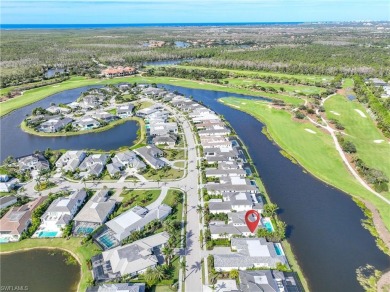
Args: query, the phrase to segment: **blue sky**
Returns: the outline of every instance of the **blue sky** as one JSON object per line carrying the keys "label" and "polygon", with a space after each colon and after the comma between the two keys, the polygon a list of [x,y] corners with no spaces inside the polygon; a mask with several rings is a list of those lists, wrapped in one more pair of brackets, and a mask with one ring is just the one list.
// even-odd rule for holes
{"label": "blue sky", "polygon": [[102,0],[62,0],[58,1],[48,0],[37,1],[33,0],[1,0],[1,23],[14,24],[65,24],[114,23],[190,23],[213,22],[276,22],[309,21],[343,21],[366,20],[390,20],[390,0],[259,0],[117,0],[110,1]]}

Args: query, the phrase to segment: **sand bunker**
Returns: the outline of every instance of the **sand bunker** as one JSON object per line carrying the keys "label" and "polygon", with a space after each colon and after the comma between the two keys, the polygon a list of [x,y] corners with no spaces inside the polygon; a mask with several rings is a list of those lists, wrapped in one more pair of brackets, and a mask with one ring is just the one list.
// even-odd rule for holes
{"label": "sand bunker", "polygon": [[381,143],[385,141],[383,140],[374,140],[374,143],[380,144]]}
{"label": "sand bunker", "polygon": [[334,111],[330,111],[331,113],[335,115],[340,116],[340,114],[339,113]]}
{"label": "sand bunker", "polygon": [[306,128],[305,127],[305,131],[310,132],[308,133],[316,134],[316,132],[310,129]]}
{"label": "sand bunker", "polygon": [[361,110],[357,109],[354,110],[358,113],[359,113],[360,116],[364,118],[366,118],[366,116]]}

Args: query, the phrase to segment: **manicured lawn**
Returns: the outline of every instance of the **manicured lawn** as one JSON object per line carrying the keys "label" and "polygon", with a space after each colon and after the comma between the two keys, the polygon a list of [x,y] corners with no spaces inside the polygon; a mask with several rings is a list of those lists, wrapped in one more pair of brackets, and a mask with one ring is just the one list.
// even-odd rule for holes
{"label": "manicured lawn", "polygon": [[146,179],[155,181],[159,179],[161,180],[166,179],[177,179],[182,177],[184,173],[183,170],[179,170],[171,168],[171,169],[168,170],[164,169],[155,170],[153,169],[149,169],[146,173],[142,173],[142,174]]}
{"label": "manicured lawn", "polygon": [[257,76],[270,76],[282,78],[295,78],[302,81],[311,82],[317,82],[330,81],[334,78],[332,76],[318,75],[291,74],[280,73],[274,72],[256,71],[246,70],[224,69],[214,68],[209,68],[197,66],[196,66],[173,65],[176,67],[190,69],[214,70],[218,71],[227,72],[238,74],[245,76],[254,78]]}
{"label": "manicured lawn", "polygon": [[[175,193],[179,192],[180,193],[182,191],[171,189],[169,189],[167,194],[162,203],[167,205],[171,206],[175,205]],[[180,221],[182,220],[182,216],[183,204],[178,204],[177,207],[177,220]]]}
{"label": "manicured lawn", "polygon": [[139,110],[146,108],[147,108],[153,105],[155,103],[148,101],[145,101],[141,102],[137,102],[137,104],[141,105],[139,106]]}
{"label": "manicured lawn", "polygon": [[185,162],[183,161],[179,161],[177,162],[176,163],[175,161],[174,166],[184,168],[185,166]]}
{"label": "manicured lawn", "polygon": [[[347,97],[340,95],[335,95],[326,101],[324,105],[326,110],[326,114],[328,118],[336,118],[345,128],[344,132],[349,135],[344,137],[355,144],[357,151],[357,156],[363,160],[368,166],[382,171],[390,178],[390,162],[389,158],[390,152],[390,145],[387,138],[378,130],[374,122],[366,111],[364,106],[357,101],[350,101]],[[366,118],[361,117],[359,113],[355,109],[362,111],[366,116]],[[381,193],[389,198],[390,198],[390,193]]]}
{"label": "manicured lawn", "polygon": [[[50,95],[69,89],[100,83],[98,79],[89,79],[82,77],[77,76],[71,78],[68,80],[54,85],[50,85],[28,90],[22,95],[11,99],[1,103],[0,112],[0,116],[4,115],[15,109],[28,105]],[[7,89],[3,89],[4,92]]]}
{"label": "manicured lawn", "polygon": [[[142,83],[151,83],[168,84],[186,87],[200,89],[223,91],[234,93],[282,99],[289,103],[298,104],[303,102],[302,100],[295,98],[278,94],[265,93],[261,92],[256,92],[245,89],[232,88],[221,85],[200,82],[183,79],[168,77],[147,77],[135,76],[107,79],[89,79],[79,76],[75,76],[66,81],[54,85],[50,85],[26,91],[22,96],[19,96],[1,103],[0,112],[0,117],[16,109],[30,104],[56,93],[70,89],[91,85],[95,85],[116,84],[126,82],[135,83],[133,82]],[[9,90],[5,88],[4,91]]]}
{"label": "manicured lawn", "polygon": [[164,157],[170,161],[179,160],[184,160],[185,158],[185,150],[183,149],[163,149],[164,153],[165,153]]}
{"label": "manicured lawn", "polygon": [[109,113],[113,115],[116,115],[117,111],[115,108],[107,111],[109,112]]}
{"label": "manicured lawn", "polygon": [[[362,187],[347,170],[335,148],[332,140],[330,136],[308,123],[299,123],[293,121],[289,112],[272,108],[267,104],[258,101],[233,98],[222,99],[226,104],[247,112],[266,124],[268,132],[278,145],[291,155],[305,168],[314,175],[332,185],[352,195],[369,200],[377,207],[388,229],[390,229],[390,213],[387,206],[379,199]],[[306,129],[313,131],[317,134],[309,133]],[[261,130],[259,128],[259,135]]]}
{"label": "manicured lawn", "polygon": [[54,239],[28,239],[20,241],[20,242],[4,244],[1,245],[1,252],[19,251],[20,250],[34,248],[58,248],[66,250],[71,252],[76,255],[81,265],[81,277],[78,291],[82,292],[85,291],[88,286],[92,283],[92,274],[87,265],[87,261],[89,261],[91,257],[101,252],[101,251],[96,245],[92,243],[88,243],[84,245],[81,245],[81,238],[71,238],[68,240],[60,238],[56,238]]}
{"label": "manicured lawn", "polygon": [[279,90],[282,86],[286,92],[293,93],[308,95],[311,94],[319,94],[323,92],[325,92],[325,88],[313,86],[301,85],[277,84],[279,83],[269,83],[262,81],[250,79],[236,78],[226,78],[228,79],[223,79],[229,81],[229,84],[237,86],[245,86],[245,87],[254,85],[261,86],[267,88],[273,88],[277,90]]}
{"label": "manicured lawn", "polygon": [[124,190],[120,196],[123,197],[122,203],[118,210],[117,211],[115,216],[117,216],[127,210],[135,206],[140,206],[144,207],[154,202],[159,196],[161,192],[161,190],[151,189],[153,190]]}

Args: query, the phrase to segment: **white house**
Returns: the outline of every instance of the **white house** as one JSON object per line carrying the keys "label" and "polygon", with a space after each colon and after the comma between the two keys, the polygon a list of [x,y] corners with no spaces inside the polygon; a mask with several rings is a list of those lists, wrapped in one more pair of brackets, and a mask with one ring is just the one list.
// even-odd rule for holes
{"label": "white house", "polygon": [[10,192],[15,186],[18,182],[18,179],[14,178],[9,178],[7,174],[2,174],[4,175],[0,175],[0,192]]}
{"label": "white house", "polygon": [[70,171],[74,172],[76,169],[85,158],[86,156],[86,152],[84,151],[68,151],[62,155],[57,161],[55,164],[58,169],[62,169],[65,171]]}
{"label": "white house", "polygon": [[73,126],[80,129],[81,130],[88,130],[96,128],[100,126],[100,123],[96,120],[89,116],[86,116],[80,119],[73,122]]}
{"label": "white house", "polygon": [[87,195],[85,190],[81,190],[77,191],[74,191],[70,196],[66,197],[61,197],[54,200],[46,211],[41,217],[41,224],[38,230],[34,233],[33,237],[60,237],[62,233],[62,229],[71,221],[78,210],[85,200]]}

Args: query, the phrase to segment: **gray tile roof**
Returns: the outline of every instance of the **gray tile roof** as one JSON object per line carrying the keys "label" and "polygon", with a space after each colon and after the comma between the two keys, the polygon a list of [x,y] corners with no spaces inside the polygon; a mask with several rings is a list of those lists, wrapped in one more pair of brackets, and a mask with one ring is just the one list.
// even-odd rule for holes
{"label": "gray tile roof", "polygon": [[116,201],[108,198],[108,190],[99,190],[84,206],[76,216],[73,221],[82,222],[89,222],[94,223],[103,224],[106,220],[115,207]]}
{"label": "gray tile roof", "polygon": [[113,284],[103,284],[99,286],[88,287],[86,291],[87,292],[144,292],[146,291],[145,284],[143,283],[117,283]]}
{"label": "gray tile roof", "polygon": [[240,287],[241,292],[277,292],[281,291],[290,292],[299,292],[304,291],[301,286],[297,277],[295,273],[276,271],[278,270],[256,270],[252,271],[239,271]]}
{"label": "gray tile roof", "polygon": [[275,268],[277,263],[286,264],[287,262],[285,256],[277,255],[273,243],[267,241],[263,238],[231,238],[231,248],[237,250],[237,252],[232,252],[228,254],[222,254],[214,255],[214,265],[217,270],[232,269],[245,269],[255,267],[266,267]]}
{"label": "gray tile roof", "polygon": [[84,201],[86,197],[86,191],[84,190],[80,190],[73,192],[70,196],[66,197],[61,197],[54,200],[50,205],[43,216],[41,217],[45,217],[45,214],[52,213],[67,213],[72,214],[72,210],[74,209],[75,205],[80,205],[80,202]]}
{"label": "gray tile roof", "polygon": [[280,291],[271,271],[269,270],[263,270],[261,271],[239,271],[240,285],[240,289],[244,292],[278,292]]}
{"label": "gray tile roof", "polygon": [[207,191],[213,193],[235,192],[255,192],[257,191],[257,187],[252,185],[235,185],[228,183],[224,184],[214,183],[209,183],[205,186],[207,190]]}
{"label": "gray tile roof", "polygon": [[136,241],[130,244],[114,248],[103,252],[102,254],[104,261],[109,263],[114,273],[118,273],[122,276],[139,272],[147,268],[158,264],[158,259],[153,253],[153,248],[158,247],[167,243],[169,239],[169,234],[166,232],[162,232]]}
{"label": "gray tile roof", "polygon": [[166,218],[170,214],[172,209],[168,205],[162,204],[156,208],[149,211],[145,208],[137,206],[125,212],[111,220],[106,223],[106,225],[113,233],[115,237],[118,241],[121,241],[127,237],[135,230],[141,230],[147,224],[154,220],[161,220]]}
{"label": "gray tile roof", "polygon": [[33,169],[40,170],[45,170],[50,169],[50,165],[46,158],[40,153],[36,153],[38,154],[34,154],[23,157],[18,159],[18,163],[19,167],[22,171],[27,170]]}
{"label": "gray tile roof", "polygon": [[110,175],[110,176],[114,176],[116,174],[121,172],[121,167],[122,169],[123,165],[119,163],[110,163],[112,164],[107,164],[107,170]]}
{"label": "gray tile roof", "polygon": [[150,165],[154,168],[160,168],[164,166],[165,166],[165,162],[158,158],[158,157],[163,155],[163,151],[162,151],[153,145],[150,145],[135,149],[134,151],[139,155]]}
{"label": "gray tile roof", "polygon": [[246,171],[243,169],[206,169],[205,173],[206,175],[206,177],[221,176],[246,176]]}

